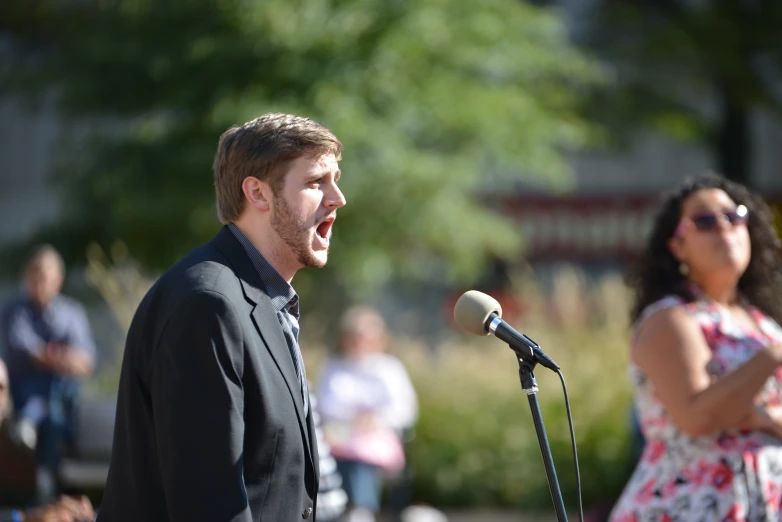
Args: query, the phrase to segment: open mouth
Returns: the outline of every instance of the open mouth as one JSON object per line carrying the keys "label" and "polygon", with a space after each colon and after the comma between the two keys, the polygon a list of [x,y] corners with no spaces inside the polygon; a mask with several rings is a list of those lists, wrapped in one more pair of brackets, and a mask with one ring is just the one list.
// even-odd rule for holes
{"label": "open mouth", "polygon": [[333,222],[335,221],[335,217],[331,216],[323,220],[316,228],[316,233],[320,238],[328,240],[329,238]]}

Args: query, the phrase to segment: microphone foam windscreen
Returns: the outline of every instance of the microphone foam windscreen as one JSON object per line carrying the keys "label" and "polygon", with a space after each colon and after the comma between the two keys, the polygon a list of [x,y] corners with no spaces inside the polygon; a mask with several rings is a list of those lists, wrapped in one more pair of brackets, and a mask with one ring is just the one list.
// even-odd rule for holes
{"label": "microphone foam windscreen", "polygon": [[474,290],[471,290],[464,293],[457,301],[454,308],[454,318],[459,327],[468,332],[477,335],[488,335],[486,328],[486,321],[493,312],[502,317],[502,309],[498,302],[490,296]]}

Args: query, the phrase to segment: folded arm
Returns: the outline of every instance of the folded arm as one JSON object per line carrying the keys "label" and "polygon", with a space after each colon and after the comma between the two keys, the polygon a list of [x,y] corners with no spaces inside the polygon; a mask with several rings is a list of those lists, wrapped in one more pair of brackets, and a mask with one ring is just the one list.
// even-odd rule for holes
{"label": "folded arm", "polygon": [[18,307],[9,311],[4,319],[3,331],[5,336],[5,343],[10,353],[22,354],[38,367],[59,374],[85,377],[91,374],[94,366],[95,354],[95,346],[86,314],[82,308],[74,308],[69,311],[69,318],[70,330],[68,334],[68,341],[64,343],[47,342],[36,332],[29,310],[22,307]]}
{"label": "folded arm", "polygon": [[94,369],[96,354],[95,343],[86,313],[80,306],[73,310],[71,324],[68,341],[62,346],[58,346],[60,354],[55,360],[60,372],[80,377],[88,377]]}
{"label": "folded arm", "polygon": [[774,346],[761,350],[739,368],[715,380],[708,373],[707,366],[712,356],[699,325],[682,307],[664,309],[653,315],[644,322],[634,342],[631,355],[634,363],[640,368],[651,382],[655,393],[676,425],[684,432],[692,436],[703,436],[729,428],[742,426],[753,411],[755,398],[768,378],[782,362],[782,347]]}

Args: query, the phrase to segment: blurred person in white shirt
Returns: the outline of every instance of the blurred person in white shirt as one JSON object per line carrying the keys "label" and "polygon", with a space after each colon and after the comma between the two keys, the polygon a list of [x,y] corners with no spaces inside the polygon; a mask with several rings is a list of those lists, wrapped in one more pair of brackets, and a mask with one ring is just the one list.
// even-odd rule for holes
{"label": "blurred person in white shirt", "polygon": [[379,510],[382,480],[399,474],[406,464],[401,436],[416,423],[418,412],[417,397],[407,372],[399,359],[388,353],[388,336],[385,322],[377,311],[368,307],[361,306],[348,309],[343,316],[341,326],[341,340],[339,353],[327,361],[321,374],[318,391],[320,413],[325,437],[332,449],[351,507],[346,517],[349,522],[372,522]]}

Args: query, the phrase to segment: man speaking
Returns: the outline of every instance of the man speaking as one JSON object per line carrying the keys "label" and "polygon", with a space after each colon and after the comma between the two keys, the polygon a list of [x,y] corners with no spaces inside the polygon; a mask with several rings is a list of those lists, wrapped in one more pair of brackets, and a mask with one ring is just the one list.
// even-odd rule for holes
{"label": "man speaking", "polygon": [[304,367],[298,341],[300,303],[290,283],[299,268],[325,266],[336,211],[347,203],[338,185],[342,144],[329,130],[308,119],[284,114],[267,114],[221,135],[213,167],[218,215],[225,226],[211,241],[188,254],[161,277],[140,304],[129,330],[121,374],[112,459],[98,522],[241,522],[313,520],[318,486],[318,457]]}

